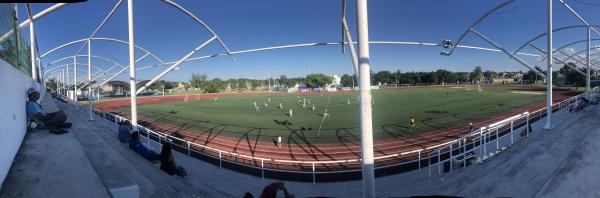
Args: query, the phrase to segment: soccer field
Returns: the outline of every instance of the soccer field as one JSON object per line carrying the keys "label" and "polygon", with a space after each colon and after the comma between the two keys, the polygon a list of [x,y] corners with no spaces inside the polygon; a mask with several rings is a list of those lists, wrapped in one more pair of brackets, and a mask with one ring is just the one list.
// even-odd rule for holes
{"label": "soccer field", "polygon": [[[258,137],[259,141],[272,141],[278,136],[299,138],[304,138],[313,143],[321,143],[347,141],[359,141],[360,132],[358,92],[307,94],[282,94],[255,96],[227,96],[216,99],[206,99],[159,104],[143,105],[138,107],[138,115],[161,122],[214,135],[222,135],[237,138],[249,138],[253,140]],[[480,121],[490,117],[532,104],[544,101],[545,92],[522,91],[523,88],[491,86],[480,92],[459,87],[415,88],[405,88],[373,91],[373,123],[375,139],[382,139],[405,136],[411,134],[444,129],[466,125],[470,122]],[[416,127],[412,128],[409,121],[411,116],[416,117]],[[128,107],[120,107],[118,111],[129,112]],[[257,113],[254,102],[261,108]],[[324,118],[325,108],[330,116]],[[291,108],[293,112],[292,116],[288,115]],[[313,103],[316,110],[311,109]],[[283,108],[279,108],[280,102]]]}

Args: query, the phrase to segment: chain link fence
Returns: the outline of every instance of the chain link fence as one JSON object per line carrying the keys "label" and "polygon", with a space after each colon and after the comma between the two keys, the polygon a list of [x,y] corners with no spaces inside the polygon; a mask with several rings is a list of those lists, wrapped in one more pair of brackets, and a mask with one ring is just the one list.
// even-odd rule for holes
{"label": "chain link fence", "polygon": [[31,76],[31,65],[30,50],[26,40],[24,38],[21,31],[17,31],[18,29],[18,23],[16,7],[14,3],[2,3],[0,6],[0,35],[7,35],[6,39],[0,43],[0,59],[1,59],[13,66],[19,70]]}

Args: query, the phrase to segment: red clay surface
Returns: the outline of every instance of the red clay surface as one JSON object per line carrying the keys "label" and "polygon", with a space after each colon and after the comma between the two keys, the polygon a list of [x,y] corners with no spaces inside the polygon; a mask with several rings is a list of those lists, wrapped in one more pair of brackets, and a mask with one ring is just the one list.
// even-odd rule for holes
{"label": "red clay surface", "polygon": [[[203,145],[225,151],[256,157],[283,160],[306,161],[326,161],[349,160],[360,158],[360,137],[346,137],[335,144],[312,144],[301,137],[296,138],[293,144],[282,144],[281,148],[270,142],[257,141],[244,136],[237,138],[220,136],[218,130],[208,131],[198,131],[185,128],[144,118],[141,118],[139,122],[143,126],[180,138]],[[469,132],[469,126],[434,131],[403,137],[376,141],[374,147],[375,157],[424,149],[421,153],[424,158],[435,147],[428,150],[426,148],[444,143],[460,137]],[[545,107],[545,101],[489,118],[473,124],[475,129],[527,111],[531,112]],[[265,168],[292,170],[312,170],[312,163],[299,163],[279,162],[267,160],[263,162]],[[137,101],[138,105],[166,103],[184,100],[185,96],[158,96],[156,97],[138,97]],[[316,170],[344,170],[360,168],[360,162],[347,162],[320,164],[315,164]],[[125,117],[130,117],[126,114],[115,111],[117,106],[129,106],[129,99],[118,99],[97,104],[97,108],[106,111],[111,111]],[[376,166],[393,164],[414,159],[420,154],[415,152],[413,153],[384,159],[376,160]],[[579,93],[573,91],[557,89],[553,92],[553,101],[556,103],[574,96]],[[222,154],[222,158],[260,167],[262,161]],[[217,97],[223,97],[232,94],[202,94],[200,99],[209,99]],[[219,158],[219,153],[211,150],[205,150],[201,148],[191,147],[196,150]],[[534,114],[530,117],[538,116]]]}

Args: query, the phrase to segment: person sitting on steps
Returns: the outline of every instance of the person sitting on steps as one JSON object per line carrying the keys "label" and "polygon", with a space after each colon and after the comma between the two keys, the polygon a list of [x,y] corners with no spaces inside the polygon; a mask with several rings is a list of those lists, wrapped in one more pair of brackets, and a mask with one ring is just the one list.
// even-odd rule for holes
{"label": "person sitting on steps", "polygon": [[139,132],[135,131],[131,133],[131,139],[129,143],[129,148],[130,148],[143,157],[148,160],[154,163],[158,160],[160,160],[160,156],[156,153],[154,151],[150,150],[147,148],[140,142],[139,138]]}
{"label": "person sitting on steps", "polygon": [[128,143],[130,140],[130,130],[131,124],[127,121],[121,121],[123,122],[119,122],[118,133],[118,138],[120,142],[124,143]]}
{"label": "person sitting on steps", "polygon": [[40,93],[34,88],[32,87],[27,90],[28,101],[26,103],[26,113],[29,120],[37,124],[37,127],[31,127],[36,128],[58,130],[62,131],[64,134],[64,129],[68,129],[72,127],[72,123],[66,122],[67,118],[66,114],[62,110],[55,112],[45,113],[41,105],[37,101],[40,97]]}
{"label": "person sitting on steps", "polygon": [[167,142],[165,143],[164,143],[161,150],[160,159],[161,163],[160,165],[160,169],[170,175],[177,175],[181,177],[187,176],[187,172],[186,171],[183,167],[179,166],[176,165],[174,158],[171,151],[172,146],[171,143]]}
{"label": "person sitting on steps", "polygon": [[294,198],[294,196],[290,193],[288,191],[283,182],[274,182],[276,183],[272,183],[263,188],[263,190],[260,196],[262,198],[274,198],[278,197],[277,194],[278,191],[281,190],[283,191],[283,197],[288,198]]}

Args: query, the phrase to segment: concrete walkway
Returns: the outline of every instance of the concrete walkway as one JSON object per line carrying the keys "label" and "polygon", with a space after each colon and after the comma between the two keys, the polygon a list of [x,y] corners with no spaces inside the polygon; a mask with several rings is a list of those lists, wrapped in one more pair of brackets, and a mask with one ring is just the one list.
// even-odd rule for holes
{"label": "concrete walkway", "polygon": [[[415,195],[436,194],[475,197],[485,196],[490,197],[562,197],[558,194],[580,197],[598,197],[592,195],[600,192],[597,188],[598,182],[588,183],[574,179],[570,183],[561,178],[581,174],[591,174],[599,171],[585,172],[585,169],[598,169],[600,166],[592,166],[600,163],[600,158],[595,158],[598,154],[588,149],[596,147],[593,142],[599,142],[600,126],[600,109],[597,105],[577,113],[563,112],[567,115],[562,115],[562,122],[551,130],[535,133],[529,138],[519,143],[482,164],[478,164],[462,170],[425,181],[418,182],[413,186],[398,191],[395,195]],[[584,193],[572,187],[584,188],[589,193]],[[596,163],[589,163],[581,160],[585,159]]]}
{"label": "concrete walkway", "polygon": [[[72,132],[59,135],[50,134],[47,129],[27,133],[27,134],[15,159],[0,193],[0,198],[17,197],[62,197],[67,198],[71,197],[75,198],[86,197],[109,197],[108,193],[105,189],[100,179],[91,165],[83,151],[81,146]],[[48,94],[42,105],[46,111],[52,112],[58,110],[54,102]]]}

